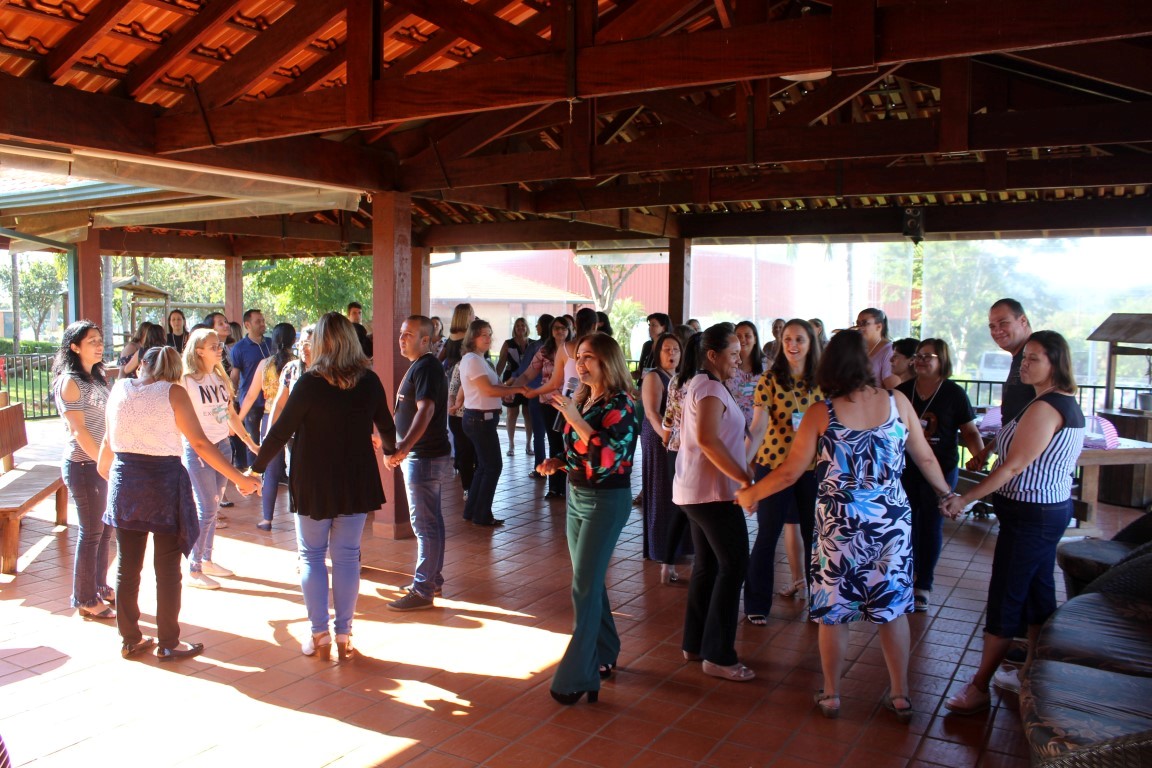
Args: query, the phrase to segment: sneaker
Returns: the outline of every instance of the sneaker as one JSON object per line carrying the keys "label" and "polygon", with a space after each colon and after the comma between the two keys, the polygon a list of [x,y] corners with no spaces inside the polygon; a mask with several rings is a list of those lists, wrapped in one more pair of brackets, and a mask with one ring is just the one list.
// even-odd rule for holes
{"label": "sneaker", "polygon": [[1001,666],[993,677],[992,684],[999,690],[1015,694],[1019,694],[1021,685],[1020,674],[1020,668],[1013,666]]}
{"label": "sneaker", "polygon": [[[443,591],[441,587],[436,587],[434,590],[434,597],[443,597]],[[406,592],[414,592],[414,584],[410,584],[403,588]]]}
{"label": "sneaker", "polygon": [[926,590],[915,590],[914,597],[914,608],[916,612],[926,612],[929,606],[930,600],[930,591]]}
{"label": "sneaker", "polygon": [[411,611],[434,608],[434,600],[425,598],[414,592],[409,591],[406,595],[394,601],[387,604],[388,609],[396,611]]}
{"label": "sneaker", "polygon": [[232,571],[219,565],[212,561],[202,561],[201,565],[202,573],[210,576],[227,578],[236,575]]}
{"label": "sneaker", "polygon": [[202,572],[190,572],[188,582],[191,587],[202,589],[213,590],[220,588],[220,584],[209,576]]}
{"label": "sneaker", "polygon": [[989,709],[991,699],[989,690],[981,691],[970,681],[964,685],[960,692],[948,699],[944,706],[951,712],[960,715],[974,714]]}

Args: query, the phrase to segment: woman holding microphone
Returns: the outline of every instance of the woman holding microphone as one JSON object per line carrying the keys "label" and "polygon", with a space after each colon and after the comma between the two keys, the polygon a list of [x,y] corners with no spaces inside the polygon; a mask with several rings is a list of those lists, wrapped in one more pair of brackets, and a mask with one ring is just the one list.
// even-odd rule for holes
{"label": "woman holding microphone", "polygon": [[604,582],[609,562],[631,508],[630,477],[639,428],[631,377],[619,345],[610,337],[597,331],[579,339],[575,361],[580,385],[573,396],[555,395],[551,401],[565,418],[563,458],[549,458],[537,468],[545,476],[563,470],[568,476],[567,511],[567,536],[573,571],[572,595],[575,618],[573,636],[557,668],[549,693],[560,704],[573,705],[587,692],[589,703],[596,703],[601,680],[609,677],[616,666],[620,645]]}

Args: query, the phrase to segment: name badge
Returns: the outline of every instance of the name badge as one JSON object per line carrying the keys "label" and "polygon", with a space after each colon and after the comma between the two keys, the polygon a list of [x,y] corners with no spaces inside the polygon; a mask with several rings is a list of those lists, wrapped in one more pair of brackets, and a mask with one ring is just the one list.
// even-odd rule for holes
{"label": "name badge", "polygon": [[920,419],[920,424],[922,428],[926,430],[927,429],[929,424],[928,420],[924,419]]}
{"label": "name badge", "polygon": [[798,432],[804,414],[798,411],[794,411],[792,415],[792,426],[794,431]]}
{"label": "name badge", "polygon": [[744,397],[752,397],[755,391],[756,383],[755,381],[749,381],[744,383],[741,390]]}

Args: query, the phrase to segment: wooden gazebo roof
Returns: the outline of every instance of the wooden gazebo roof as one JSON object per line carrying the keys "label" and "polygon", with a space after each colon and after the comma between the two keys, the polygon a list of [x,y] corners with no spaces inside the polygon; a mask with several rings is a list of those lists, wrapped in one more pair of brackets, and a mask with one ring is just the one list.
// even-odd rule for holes
{"label": "wooden gazebo roof", "polygon": [[[104,181],[171,190],[161,205],[116,218],[145,204],[129,200],[77,201],[68,221],[87,213],[107,250],[201,256],[348,253],[370,240],[371,194],[393,190],[411,192],[414,243],[434,247],[562,244],[678,237],[806,240],[899,237],[902,210],[922,206],[929,238],[1149,232],[1152,227],[1152,2],[1130,0],[334,0],[0,0],[0,165],[63,169]],[[51,233],[56,210],[0,210],[0,225]],[[201,205],[198,221],[181,220],[182,201]]]}

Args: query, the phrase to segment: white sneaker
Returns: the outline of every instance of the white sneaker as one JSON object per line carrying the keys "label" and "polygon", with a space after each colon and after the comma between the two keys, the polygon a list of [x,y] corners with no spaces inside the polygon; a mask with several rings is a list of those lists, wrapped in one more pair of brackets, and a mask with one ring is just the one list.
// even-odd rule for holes
{"label": "white sneaker", "polygon": [[211,590],[220,589],[220,584],[209,576],[202,572],[190,572],[188,581],[190,586],[195,588]]}
{"label": "white sneaker", "polygon": [[993,676],[992,684],[1000,690],[1018,694],[1021,688],[1020,673],[1020,668],[1016,667],[1001,666]]}
{"label": "white sneaker", "polygon": [[232,571],[219,565],[212,561],[202,561],[201,568],[203,573],[211,576],[227,578],[236,575]]}

